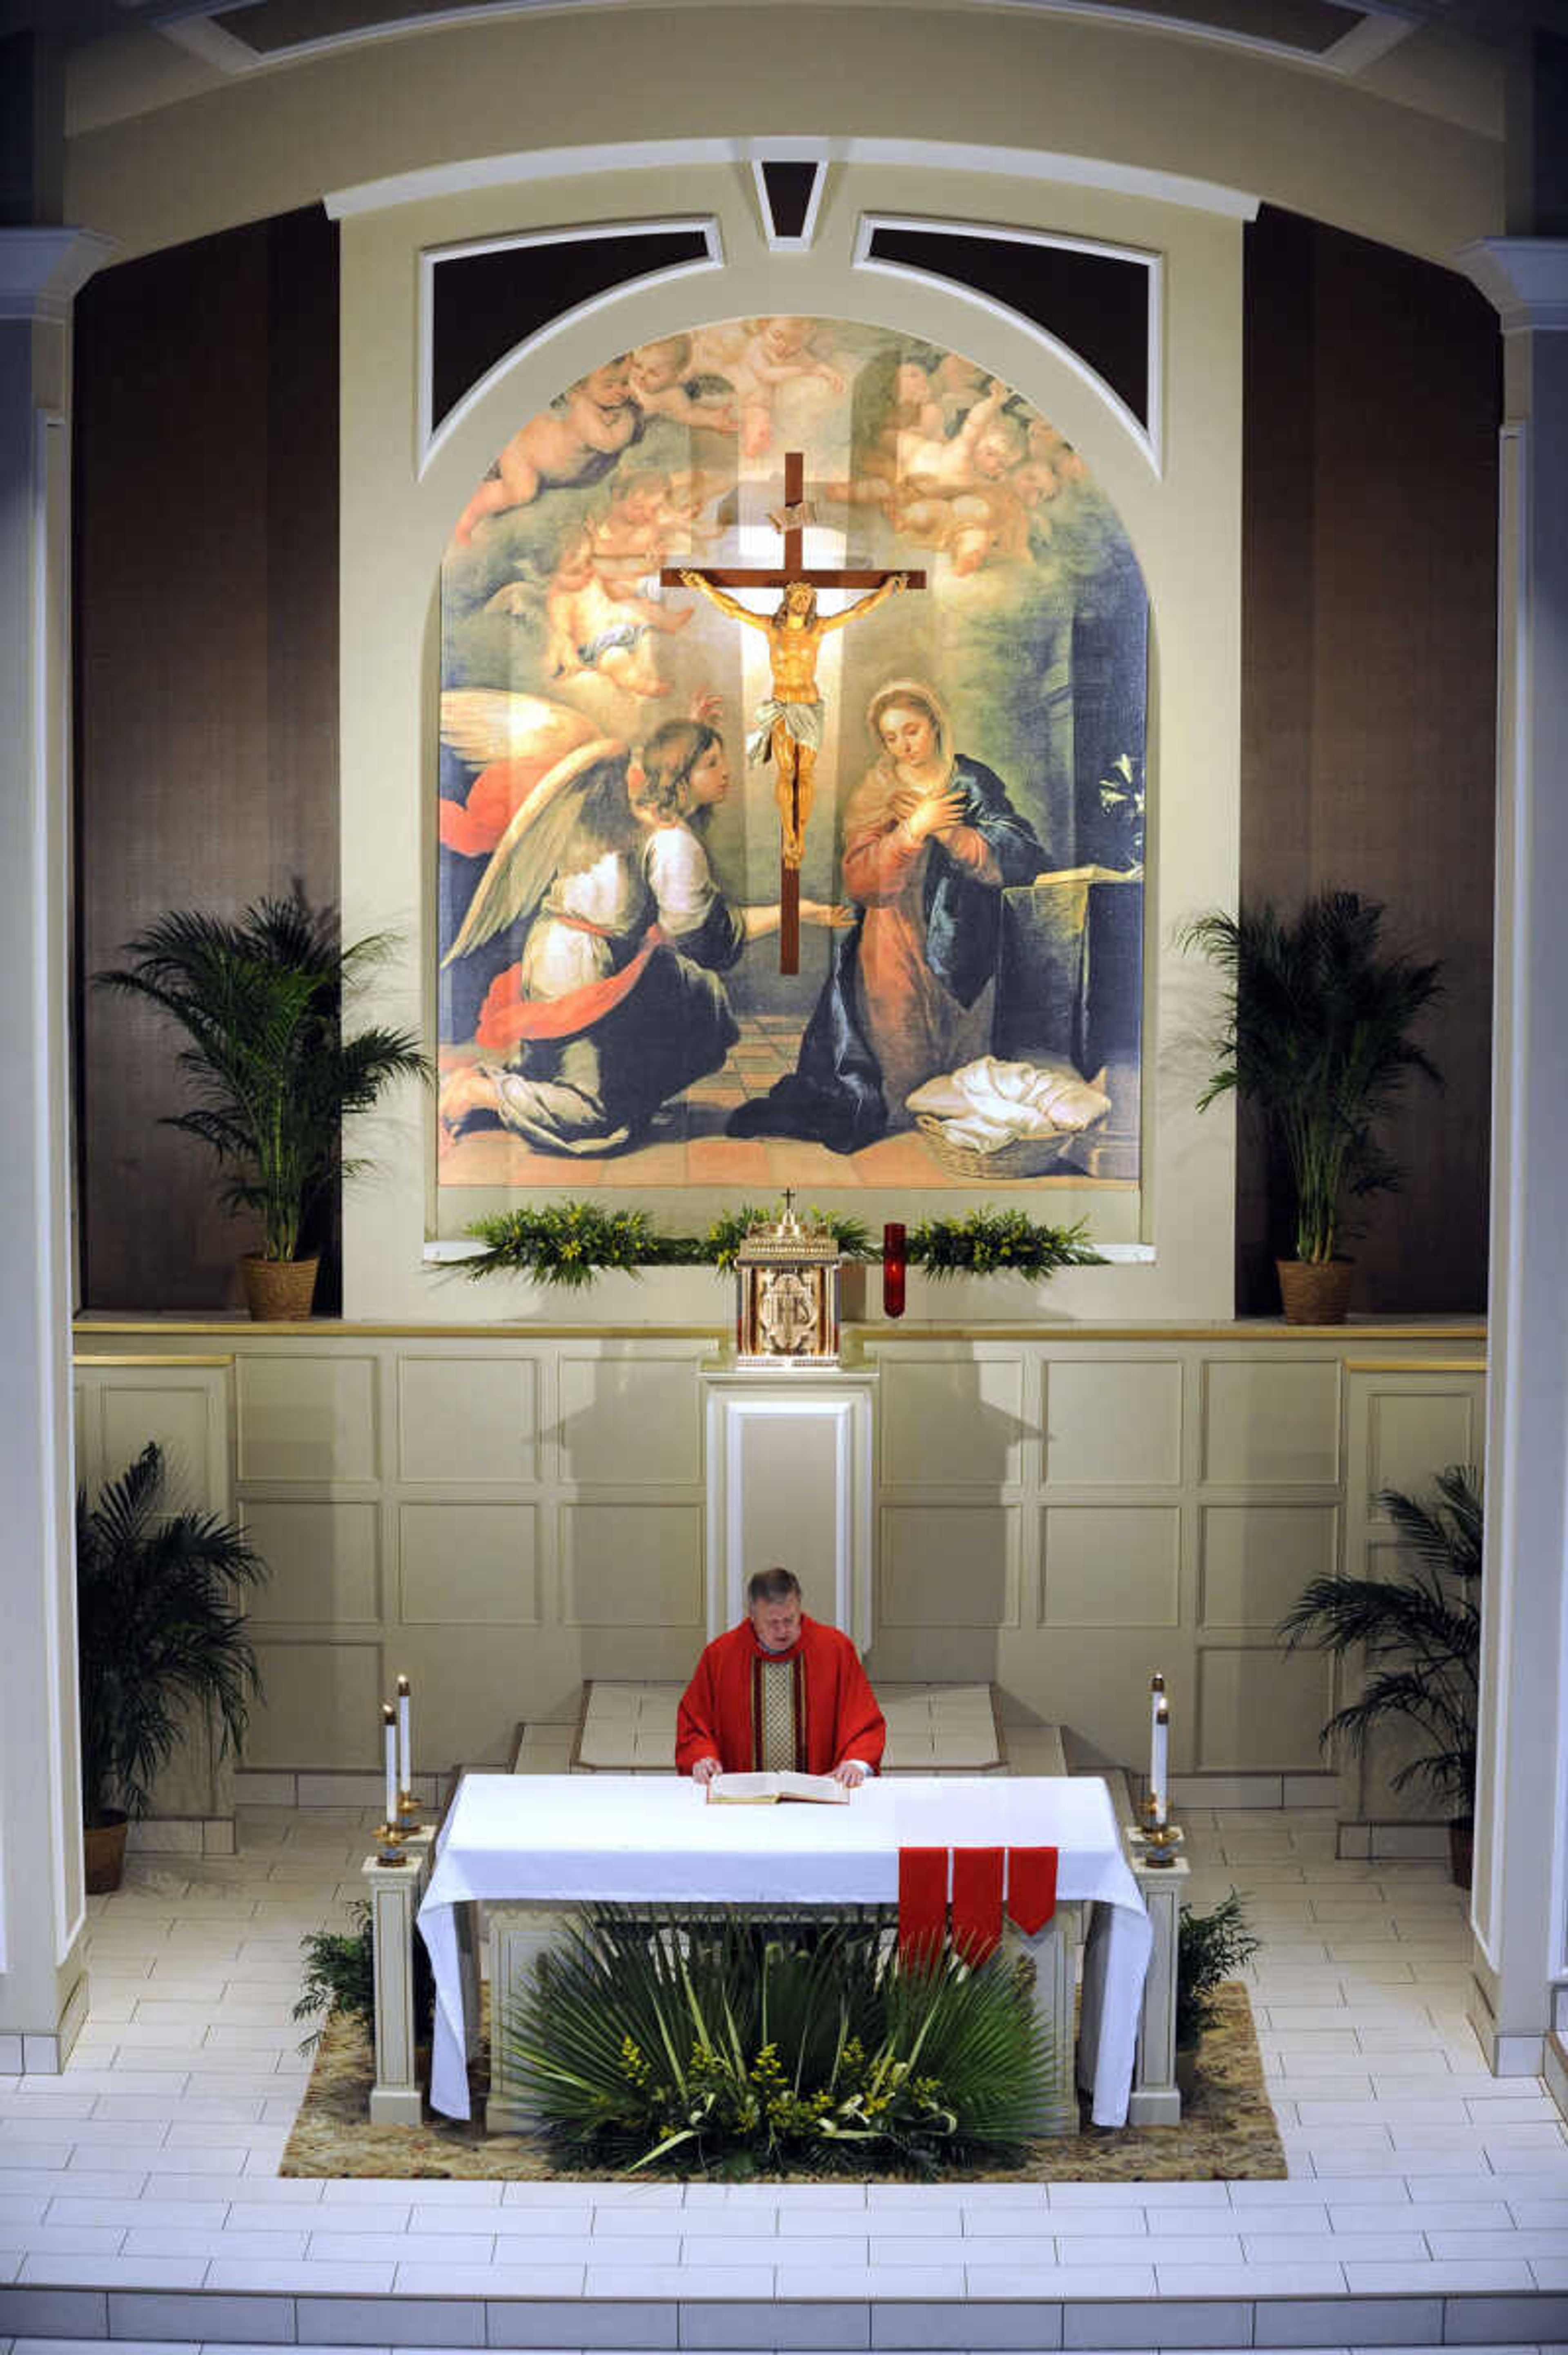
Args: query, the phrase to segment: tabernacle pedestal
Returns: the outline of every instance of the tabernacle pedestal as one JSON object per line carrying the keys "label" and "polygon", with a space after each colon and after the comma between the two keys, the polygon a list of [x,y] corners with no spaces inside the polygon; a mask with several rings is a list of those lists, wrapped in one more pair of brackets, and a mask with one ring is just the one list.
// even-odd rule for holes
{"label": "tabernacle pedestal", "polygon": [[744,1616],[746,1580],[757,1571],[780,1564],[800,1576],[811,1615],[847,1632],[863,1654],[872,1640],[872,1533],[876,1370],[872,1369],[744,1372],[727,1368],[703,1371],[707,1503],[707,1635],[713,1638]]}

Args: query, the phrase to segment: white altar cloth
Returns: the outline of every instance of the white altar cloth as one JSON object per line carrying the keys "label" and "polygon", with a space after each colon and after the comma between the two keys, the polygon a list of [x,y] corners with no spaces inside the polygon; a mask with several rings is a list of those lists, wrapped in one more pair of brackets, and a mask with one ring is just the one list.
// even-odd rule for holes
{"label": "white altar cloth", "polygon": [[1087,1945],[1080,2030],[1079,2082],[1092,2092],[1093,2122],[1109,2126],[1125,2123],[1151,1932],[1147,1913],[1124,1855],[1108,1789],[1098,1778],[906,1777],[868,1780],[846,1805],[710,1806],[688,1777],[591,1775],[526,1776],[466,1774],[444,1826],[418,1920],[432,1963],[436,1999],[431,2097],[434,2108],[455,2118],[470,2115],[455,1906],[473,1901],[859,1904],[896,1902],[900,1846],[1053,1845],[1059,1849],[1058,1901],[1096,1901],[1100,1907]]}

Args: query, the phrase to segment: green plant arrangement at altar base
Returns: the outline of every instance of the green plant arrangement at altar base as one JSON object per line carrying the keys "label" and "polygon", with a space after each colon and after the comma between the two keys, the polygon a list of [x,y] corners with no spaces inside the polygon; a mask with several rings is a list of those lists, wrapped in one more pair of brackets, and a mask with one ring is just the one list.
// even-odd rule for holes
{"label": "green plant arrangement at altar base", "polygon": [[88,1834],[90,1891],[117,1887],[123,1862],[126,1821],[147,1815],[155,1779],[187,1735],[195,1710],[215,1714],[225,1749],[240,1750],[261,1679],[236,1591],[270,1574],[240,1529],[210,1515],[164,1511],[164,1457],[156,1444],[149,1444],[121,1477],[107,1483],[91,1507],[83,1490],[76,1497],[78,1657],[83,1810]]}
{"label": "green plant arrangement at altar base", "polygon": [[1218,1993],[1221,1985],[1247,1965],[1263,1943],[1246,1923],[1242,1895],[1232,1887],[1227,1897],[1204,1915],[1183,1904],[1180,1910],[1178,1936],[1175,2044],[1179,2052],[1195,2051],[1204,2034],[1214,2025],[1219,2014]]}
{"label": "green plant arrangement at altar base", "polygon": [[[783,1206],[742,1206],[716,1219],[702,1236],[661,1233],[641,1210],[604,1210],[584,1200],[571,1200],[537,1209],[518,1208],[475,1220],[464,1231],[485,1248],[463,1263],[464,1274],[473,1279],[511,1271],[564,1289],[582,1289],[609,1271],[636,1273],[648,1265],[707,1265],[726,1273],[733,1268],[739,1246],[752,1225],[782,1216]],[[1104,1264],[1085,1239],[1086,1221],[1067,1228],[1034,1222],[1022,1211],[997,1211],[987,1208],[961,1217],[922,1223],[908,1236],[908,1263],[933,1276],[1011,1273],[1040,1279],[1062,1267]],[[850,1215],[812,1209],[805,1217],[830,1232],[846,1261],[875,1263],[881,1256],[863,1221]]]}
{"label": "green plant arrangement at altar base", "polygon": [[1016,2159],[1030,2137],[1047,2130],[1053,2095],[1050,2039],[1036,2019],[1025,1974],[998,1958],[972,1968],[949,1952],[907,1970],[877,1920],[825,1924],[758,1921],[726,1913],[697,1920],[600,1904],[581,1916],[554,1952],[545,1955],[501,2031],[556,2154],[563,2159],[691,2175],[869,2172],[892,2165],[926,2177],[976,2158]]}
{"label": "green plant arrangement at altar base", "polygon": [[[336,2014],[358,2021],[373,2035],[375,2009],[375,1959],[372,1910],[368,1900],[355,1900],[347,1909],[352,1927],[343,1932],[324,1928],[305,1934],[300,1943],[306,1962],[301,1994],[291,2013],[295,2021],[317,2020],[315,2028],[301,2041],[299,2051],[309,2053],[318,2046],[328,2019]],[[414,2031],[418,2041],[429,2039],[433,2009],[433,1980],[424,1940],[417,1935],[412,1940]]]}
{"label": "green plant arrangement at altar base", "polygon": [[[1462,1830],[1473,1821],[1476,1783],[1485,1496],[1477,1468],[1452,1465],[1434,1476],[1436,1495],[1425,1501],[1389,1488],[1377,1499],[1394,1525],[1409,1560],[1409,1571],[1390,1578],[1319,1578],[1311,1582],[1278,1626],[1286,1645],[1363,1657],[1366,1673],[1360,1693],[1328,1720],[1320,1735],[1325,1745],[1340,1734],[1360,1752],[1378,1725],[1401,1721],[1424,1736],[1430,1747],[1405,1762],[1389,1778],[1395,1791],[1420,1784]],[[1468,1885],[1465,1841],[1454,1842],[1456,1879]]]}

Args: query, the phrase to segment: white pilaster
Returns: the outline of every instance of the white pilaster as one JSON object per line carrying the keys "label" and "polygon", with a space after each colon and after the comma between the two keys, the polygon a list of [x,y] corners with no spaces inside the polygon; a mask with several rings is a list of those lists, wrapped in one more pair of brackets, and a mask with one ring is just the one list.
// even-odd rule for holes
{"label": "white pilaster", "polygon": [[69,1360],[72,1284],[68,1084],[69,760],[68,431],[69,304],[107,247],[103,240],[66,229],[0,230],[0,1101],[5,1107],[8,1143],[0,1159],[0,1295],[5,1302],[6,1347],[0,1354],[0,1495],[5,1499],[0,1586],[5,1636],[0,1655],[0,2067],[49,2072],[63,2066],[85,2006],[80,1949],[84,1916],[77,1730]]}
{"label": "white pilaster", "polygon": [[1499,309],[1505,337],[1505,414],[1500,453],[1498,803],[1488,1481],[1479,1772],[1472,1920],[1476,1943],[1473,2020],[1498,2074],[1538,2073],[1557,1991],[1568,1978],[1568,1225],[1563,1215],[1563,1171],[1568,1165],[1568,939],[1561,907],[1568,858],[1568,240],[1488,239],[1460,253],[1459,263]]}

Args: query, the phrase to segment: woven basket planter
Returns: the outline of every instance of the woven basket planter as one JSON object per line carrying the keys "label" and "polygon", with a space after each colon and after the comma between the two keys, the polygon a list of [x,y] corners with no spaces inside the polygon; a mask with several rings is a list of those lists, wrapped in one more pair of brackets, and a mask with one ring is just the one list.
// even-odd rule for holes
{"label": "woven basket planter", "polygon": [[1324,1262],[1281,1260],[1275,1261],[1286,1323],[1307,1326],[1337,1325],[1345,1322],[1354,1263],[1345,1258]]}
{"label": "woven basket planter", "polygon": [[310,1316],[319,1265],[318,1257],[291,1261],[272,1261],[251,1253],[241,1256],[240,1266],[250,1314],[254,1321],[304,1321]]}

